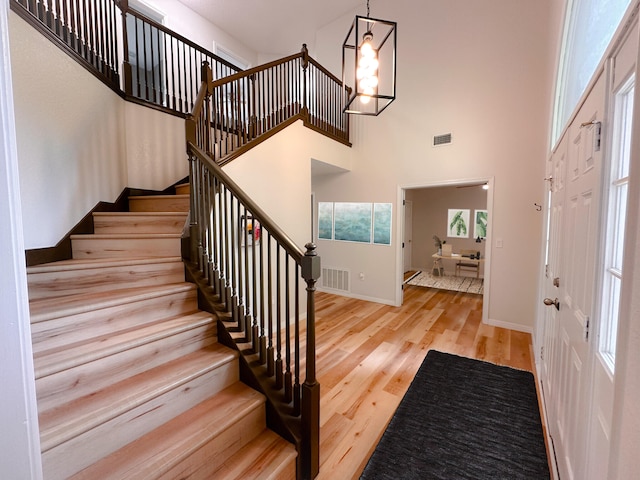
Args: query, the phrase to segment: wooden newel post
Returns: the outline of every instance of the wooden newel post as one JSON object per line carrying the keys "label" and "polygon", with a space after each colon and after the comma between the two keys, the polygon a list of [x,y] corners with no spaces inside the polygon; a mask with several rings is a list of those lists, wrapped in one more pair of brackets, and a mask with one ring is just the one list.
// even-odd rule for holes
{"label": "wooden newel post", "polygon": [[124,86],[124,90],[127,95],[133,95],[132,74],[132,70],[129,57],[128,37],[127,30],[127,13],[129,9],[128,4],[128,0],[120,0],[119,4],[120,6],[122,17],[122,32],[124,56],[123,64]]}
{"label": "wooden newel post", "polygon": [[308,83],[307,79],[309,60],[309,55],[307,45],[303,43],[302,48],[302,64],[303,74],[302,103],[302,112],[304,116],[308,118],[309,113],[308,110],[308,102],[307,95]]}
{"label": "wooden newel post", "polygon": [[[190,192],[190,210],[189,217],[190,221],[189,230],[189,261],[195,264],[198,260],[198,240],[200,237],[198,225],[197,211],[195,202],[196,196],[197,182],[195,177],[196,169],[195,165],[196,159],[192,154],[189,154],[189,170]],[[187,135],[187,141],[191,141],[189,139],[189,132]],[[195,130],[193,142],[195,143]],[[189,131],[187,126],[187,132]]]}
{"label": "wooden newel post", "polygon": [[302,387],[302,448],[301,455],[302,479],[312,479],[316,477],[319,471],[320,390],[320,386],[316,379],[316,354],[315,321],[315,285],[321,273],[321,261],[315,250],[317,245],[307,242],[305,255],[302,260],[301,269],[302,276],[307,284],[307,331],[306,354],[306,377]]}
{"label": "wooden newel post", "polygon": [[213,81],[213,76],[212,71],[208,62],[203,60],[201,67],[201,83],[206,81],[207,85],[207,94],[210,95],[213,93],[213,89],[212,85]]}

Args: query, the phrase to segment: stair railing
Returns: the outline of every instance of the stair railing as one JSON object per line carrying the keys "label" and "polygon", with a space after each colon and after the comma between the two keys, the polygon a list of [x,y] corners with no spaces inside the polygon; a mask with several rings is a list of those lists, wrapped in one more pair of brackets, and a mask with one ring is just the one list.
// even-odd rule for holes
{"label": "stair railing", "polygon": [[[191,258],[210,292],[228,317],[219,326],[219,339],[223,328],[232,337],[252,375],[252,383],[262,390],[277,417],[268,425],[295,443],[298,449],[298,478],[315,478],[319,468],[319,422],[320,388],[316,378],[315,355],[315,284],[320,275],[320,259],[311,242],[302,250],[280,228],[222,169],[213,153],[219,149],[228,155],[225,135],[235,135],[236,147],[296,118],[306,107],[303,97],[296,96],[296,90],[278,81],[281,75],[293,75],[303,56],[293,55],[259,71],[253,69],[225,80],[213,81],[207,64],[203,66],[203,81],[192,113],[186,120],[187,150],[190,162],[191,202]],[[275,85],[279,88],[267,88],[266,92],[276,97],[273,104],[263,96],[246,96],[247,104],[265,101],[265,107],[233,110],[239,101],[233,98],[231,105],[225,104],[224,94],[258,90],[257,83],[249,76],[256,76],[261,84]],[[301,377],[304,366],[304,382]]]}
{"label": "stair railing", "polygon": [[130,7],[128,0],[11,0],[11,8],[119,94],[128,99],[174,114],[184,116],[192,111],[200,84],[200,68],[205,61],[211,69],[211,105],[215,130],[208,153],[221,163],[229,161],[264,139],[298,119],[302,120],[306,126],[349,146],[349,115],[342,113],[345,98],[340,80],[309,56],[305,45],[300,53],[244,72],[237,67]]}
{"label": "stair railing", "polygon": [[139,12],[129,7],[128,0],[117,0],[122,13],[123,23],[124,60],[123,64],[125,93],[141,100],[185,114],[190,112],[193,108],[200,84],[199,68],[205,60],[211,66],[215,78],[222,78],[238,72],[239,68]]}
{"label": "stair railing", "polygon": [[304,44],[301,52],[266,64],[215,80],[208,65],[203,63],[202,77],[207,80],[207,96],[203,100],[208,121],[201,124],[210,126],[200,131],[202,149],[221,166],[300,118],[304,125],[345,144],[349,145],[349,116],[343,112],[344,99],[341,81],[310,57]]}
{"label": "stair railing", "polygon": [[13,0],[11,4],[12,9],[27,21],[44,33],[55,43],[64,48],[77,60],[113,88],[118,89],[120,85],[119,66],[119,41],[122,37],[116,3],[112,0]]}
{"label": "stair railing", "polygon": [[14,11],[43,33],[80,63],[114,90],[130,99],[176,114],[185,115],[191,111],[200,85],[200,66],[205,60],[212,68],[216,79],[241,71],[237,67],[198,45],[130,7],[128,0],[13,0],[10,5]]}

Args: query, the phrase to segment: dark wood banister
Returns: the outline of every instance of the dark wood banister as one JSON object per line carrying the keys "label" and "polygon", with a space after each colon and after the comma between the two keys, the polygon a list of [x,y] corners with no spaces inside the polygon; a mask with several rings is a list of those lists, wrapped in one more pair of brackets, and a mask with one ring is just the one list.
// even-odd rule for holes
{"label": "dark wood banister", "polygon": [[292,60],[303,57],[303,52],[294,54],[248,69],[236,73],[214,81],[210,84],[210,89],[214,89],[225,84],[231,83],[238,80],[272,68]]}
{"label": "dark wood banister", "polygon": [[[210,304],[221,306],[232,319],[231,325],[222,321],[218,331],[227,331],[225,338],[232,338],[229,328],[244,331],[240,344],[251,341],[252,347],[248,349],[237,348],[245,355],[259,355],[260,361],[245,361],[251,376],[248,383],[257,385],[265,394],[280,420],[277,424],[284,426],[283,436],[294,440],[299,451],[298,479],[315,478],[319,470],[319,421],[320,387],[316,379],[315,348],[315,284],[320,275],[320,259],[313,244],[307,244],[304,253],[263,210],[226,175],[221,166],[227,159],[223,156],[218,158],[211,152],[217,148],[215,138],[229,119],[222,118],[212,99],[230,91],[235,92],[264,71],[267,78],[275,78],[282,68],[293,78],[302,78],[303,86],[287,86],[288,91],[300,88],[302,105],[291,106],[292,98],[286,95],[272,108],[279,113],[284,107],[295,114],[288,117],[283,114],[282,121],[260,136],[265,136],[293,119],[310,117],[307,107],[307,69],[310,63],[305,47],[301,53],[214,81],[208,65],[204,63],[201,74],[203,79],[192,113],[187,116],[185,127],[187,152],[190,160],[191,198],[191,258],[205,284],[218,298]],[[296,266],[296,286],[284,293],[287,299],[285,309],[288,313],[289,295],[295,296],[298,305],[297,276],[306,281],[306,332],[304,360],[306,378],[300,387],[297,381],[300,364],[299,355],[302,343],[299,339],[297,312],[295,318],[295,344],[290,346],[289,313],[285,316],[286,334],[279,329],[282,294],[278,293],[273,300],[277,304],[278,321],[273,332],[270,309],[268,326],[264,322],[264,312],[253,303],[250,307],[248,292],[267,288],[262,282],[264,264],[261,242],[258,255],[254,247],[249,254],[242,242],[242,233],[233,234],[242,212],[258,221],[262,231],[266,232],[268,277],[268,298],[272,298],[271,288],[272,262],[276,264],[276,282],[280,293],[280,257],[271,258],[271,246],[275,243],[277,252],[283,249]],[[283,376],[280,339],[286,343],[285,363],[288,367],[291,360],[290,350],[295,351],[294,369],[297,375],[294,384],[291,372]],[[242,112],[229,121],[233,129],[244,128],[236,123],[247,120]],[[302,77],[296,77],[291,62],[301,60]],[[221,240],[222,231],[231,233],[231,240]],[[243,297],[243,280],[252,282]],[[278,338],[275,361],[272,343],[273,338]],[[255,270],[256,261],[260,266],[260,285]],[[252,254],[254,270],[249,269],[248,259]],[[259,136],[250,138],[250,143],[257,143]],[[288,273],[285,288],[290,288]],[[243,250],[246,270],[242,268]],[[283,400],[273,391],[282,392]],[[257,95],[254,87],[249,95]]]}
{"label": "dark wood banister", "polygon": [[120,8],[123,13],[131,13],[135,16],[141,19],[152,27],[157,29],[169,35],[179,41],[212,57],[216,58],[218,62],[224,64],[234,70],[240,70],[239,68],[228,61],[218,56],[212,52],[174,31],[146,16],[142,13],[128,6],[128,0],[114,0],[115,2]]}
{"label": "dark wood banister", "polygon": [[[278,389],[277,382],[269,379],[278,378],[276,369],[281,367],[273,364],[273,354],[258,364],[247,361],[244,365],[250,365],[256,378],[244,380],[264,392],[272,407],[276,409],[280,419],[270,421],[277,431],[279,426],[289,430],[279,433],[295,442],[298,450],[297,479],[314,479],[319,471],[320,387],[316,378],[315,353],[316,348],[315,333],[315,284],[320,275],[320,258],[315,251],[315,244],[306,244],[306,252],[302,251],[258,205],[203,151],[194,144],[193,138],[186,143],[192,164],[190,177],[193,191],[203,191],[203,178],[196,173],[204,168],[207,176],[215,179],[215,185],[224,186],[225,195],[237,200],[245,211],[249,211],[254,219],[259,221],[262,229],[268,231],[269,243],[273,239],[278,248],[284,249],[299,267],[297,271],[307,284],[305,379],[303,385],[281,385]],[[196,199],[192,193],[191,240],[201,274],[206,280],[206,284],[217,296],[217,300],[209,303],[220,317],[222,308],[230,315],[234,324],[242,324],[242,312],[239,318],[234,320],[238,306],[237,301],[230,301],[227,278],[226,288],[223,280],[230,272],[207,272],[210,262],[209,253],[196,243],[206,234],[201,231],[201,218],[196,212],[211,212],[217,209],[206,203],[207,199]],[[254,355],[263,343],[254,337],[252,341],[254,346],[247,352],[239,349],[243,355]],[[282,338],[282,331],[266,333],[268,337]],[[220,322],[218,330],[229,329],[228,323]],[[253,328],[253,334],[264,338],[265,333]],[[235,253],[230,253],[233,262],[242,263]],[[282,402],[280,393],[288,390],[291,399],[287,400],[287,393],[282,394],[286,400]],[[243,247],[237,242],[229,250],[239,250]],[[292,347],[297,353],[300,348],[300,342]],[[299,368],[299,357],[296,356],[295,371]],[[248,312],[252,316],[258,316],[257,312]],[[232,338],[228,330],[225,338]],[[298,330],[298,321],[296,317],[296,333]],[[190,116],[186,123],[194,121]],[[250,328],[248,324],[246,328],[247,336]],[[233,206],[229,215],[233,217]],[[186,132],[194,132],[191,127]],[[273,261],[269,255],[267,262]],[[226,220],[228,211],[223,216]],[[202,282],[196,282],[202,287]]]}
{"label": "dark wood banister", "polygon": [[[214,80],[207,65],[203,63],[202,78],[208,78],[207,88],[208,96],[201,108],[211,108],[210,120],[215,133],[207,135],[208,144],[204,148],[218,164],[223,165],[239,156],[297,120],[302,120],[305,126],[349,146],[349,115],[342,113],[343,99],[348,97],[350,88],[344,96],[340,80],[308,55],[307,47],[303,45],[302,52],[221,78]],[[224,101],[229,95],[239,102],[230,106]]]}

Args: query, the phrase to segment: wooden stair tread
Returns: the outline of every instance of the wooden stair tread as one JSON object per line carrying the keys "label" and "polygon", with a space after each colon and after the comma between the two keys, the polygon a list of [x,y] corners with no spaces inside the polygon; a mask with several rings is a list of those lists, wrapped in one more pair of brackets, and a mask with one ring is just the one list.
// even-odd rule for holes
{"label": "wooden stair tread", "polygon": [[73,259],[65,260],[27,267],[27,274],[45,273],[55,271],[69,271],[125,266],[165,263],[182,262],[181,256],[172,256],[170,257],[147,257],[120,259]]}
{"label": "wooden stair tread", "polygon": [[237,359],[238,353],[218,343],[166,363],[145,372],[136,375],[103,389],[42,413],[39,416],[41,447],[43,452],[112,419],[125,412],[145,403],[169,390],[177,388],[195,378]]}
{"label": "wooden stair tread", "polygon": [[288,442],[271,430],[265,429],[263,433],[254,439],[227,460],[221,468],[215,472],[215,477],[227,480],[295,480],[295,461],[297,454],[295,446]]}
{"label": "wooden stair tread", "polygon": [[201,403],[140,438],[71,477],[73,479],[130,479],[157,478],[196,451],[212,439],[232,426],[249,411],[259,408],[264,408],[264,399],[263,395],[238,381],[209,399]]}
{"label": "wooden stair tread", "polygon": [[187,282],[181,283],[116,289],[106,292],[95,292],[34,300],[30,302],[31,323],[36,323],[53,319],[106,308],[127,303],[131,303],[150,298],[160,297],[175,293],[195,290],[195,285]]}
{"label": "wooden stair tread", "polygon": [[151,195],[133,196],[129,196],[127,200],[135,200],[133,201],[142,200],[146,200],[169,199],[188,199],[190,194],[164,194],[162,195]]}
{"label": "wooden stair tread", "polygon": [[124,217],[124,218],[137,216],[144,217],[177,217],[185,218],[188,216],[188,212],[167,212],[149,211],[151,212],[143,211],[138,212],[94,212],[93,215],[95,217]]}
{"label": "wooden stair tread", "polygon": [[48,351],[44,351],[34,355],[35,375],[37,379],[118,353],[174,335],[180,332],[187,331],[197,327],[213,323],[215,326],[215,321],[209,313],[200,311],[189,315],[182,315],[177,318],[149,324],[127,331],[120,332],[116,335],[99,337],[73,345],[53,349]]}
{"label": "wooden stair tread", "polygon": [[106,234],[79,234],[70,236],[71,240],[104,240],[127,239],[160,239],[162,238],[167,239],[176,238],[180,239],[182,235],[181,233],[116,233]]}

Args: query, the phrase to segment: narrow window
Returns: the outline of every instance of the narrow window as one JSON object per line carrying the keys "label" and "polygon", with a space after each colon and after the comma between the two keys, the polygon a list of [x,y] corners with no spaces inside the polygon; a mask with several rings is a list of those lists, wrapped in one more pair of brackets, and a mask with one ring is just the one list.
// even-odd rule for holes
{"label": "narrow window", "polygon": [[616,343],[622,275],[623,248],[627,206],[627,195],[629,183],[629,175],[632,117],[635,79],[631,77],[615,94],[611,161],[608,195],[607,225],[605,241],[604,272],[602,296],[602,316],[599,343],[599,351],[603,358],[606,365],[614,372]]}

